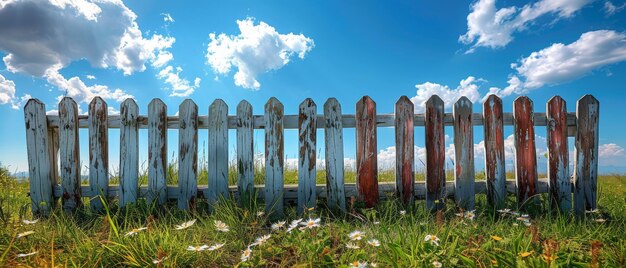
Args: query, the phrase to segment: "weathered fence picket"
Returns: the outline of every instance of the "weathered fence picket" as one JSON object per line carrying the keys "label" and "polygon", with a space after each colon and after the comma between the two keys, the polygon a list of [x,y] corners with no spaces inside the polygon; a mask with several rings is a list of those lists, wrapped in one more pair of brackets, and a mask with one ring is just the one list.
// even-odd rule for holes
{"label": "weathered fence picket", "polygon": [[[567,113],[564,99],[555,96],[546,104],[546,113],[534,113],[532,101],[524,96],[515,100],[512,113],[504,113],[501,99],[494,95],[487,97],[482,105],[484,113],[472,113],[473,103],[463,96],[454,104],[452,113],[445,113],[443,100],[434,94],[425,104],[425,114],[415,114],[413,102],[404,95],[396,102],[394,114],[376,114],[376,103],[367,96],[357,101],[355,115],[342,114],[339,102],[332,97],[325,102],[323,115],[317,115],[317,107],[311,98],[300,103],[298,115],[285,115],[283,104],[273,97],[266,103],[263,115],[254,115],[250,103],[243,101],[238,104],[236,115],[228,115],[228,107],[224,101],[216,100],[209,106],[208,115],[198,116],[198,106],[191,100],[185,100],[179,107],[179,116],[167,116],[167,105],[157,98],[149,103],[147,116],[140,115],[138,105],[130,98],[121,104],[120,115],[107,115],[107,103],[98,96],[90,102],[88,116],[78,114],[77,104],[70,98],[63,98],[59,104],[59,115],[45,115],[45,105],[36,99],[29,100],[24,109],[26,126],[32,209],[36,215],[47,215],[54,206],[57,198],[62,197],[63,209],[70,212],[81,206],[81,197],[89,197],[92,210],[101,210],[109,198],[118,197],[120,208],[144,197],[160,206],[170,199],[177,199],[179,209],[194,209],[197,197],[203,197],[211,204],[223,198],[235,197],[244,207],[250,207],[255,200],[264,201],[267,214],[276,219],[284,215],[284,202],[297,203],[299,213],[325,199],[329,208],[346,211],[346,198],[355,197],[370,208],[387,196],[380,193],[394,192],[405,205],[411,205],[415,199],[425,199],[427,208],[432,211],[446,209],[445,197],[454,197],[458,209],[473,210],[476,194],[486,193],[489,203],[497,208],[503,208],[507,193],[516,193],[519,207],[537,194],[548,193],[551,208],[566,212],[572,209],[572,191],[574,211],[579,215],[596,208],[597,186],[599,102],[589,94],[578,101],[576,113]],[[394,127],[396,151],[395,182],[378,182],[377,127]],[[284,132],[286,128],[299,130],[298,185],[284,185]],[[356,184],[345,184],[343,135],[344,128],[356,128]],[[110,185],[108,161],[108,128],[120,128],[120,185]],[[548,158],[548,179],[538,179],[534,126],[547,126]],[[265,170],[264,185],[254,185],[254,129],[265,129]],[[414,132],[416,127],[425,127],[426,177],[424,182],[415,182],[415,153]],[[140,186],[138,180],[138,130],[142,128],[148,128],[148,186]],[[485,181],[475,179],[473,128],[484,124]],[[504,126],[514,126],[516,181],[507,181],[505,175]],[[198,131],[208,128],[208,186],[198,186]],[[79,128],[89,128],[89,186],[80,186]],[[178,129],[178,174],[168,174],[167,147],[167,129]],[[318,128],[324,128],[326,185],[316,185],[317,133]],[[236,129],[236,148],[237,186],[228,186],[228,129]],[[567,138],[576,135],[576,151],[573,187],[569,178]],[[445,125],[454,127],[454,156],[446,154]],[[453,158],[455,181],[446,182],[445,163],[447,158]],[[167,186],[168,179],[178,180],[178,185]],[[60,171],[57,175],[57,153]],[[57,177],[61,178],[61,185],[57,185]],[[256,191],[265,193],[257,196]]]}

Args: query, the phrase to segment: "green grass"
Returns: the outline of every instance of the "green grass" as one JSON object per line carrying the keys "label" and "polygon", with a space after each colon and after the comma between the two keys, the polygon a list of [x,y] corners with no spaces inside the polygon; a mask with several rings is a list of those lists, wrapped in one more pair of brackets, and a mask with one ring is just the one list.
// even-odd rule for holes
{"label": "green grass", "polygon": [[[321,227],[288,233],[271,230],[266,215],[258,216],[256,212],[262,210],[264,204],[257,204],[254,209],[246,210],[224,201],[209,214],[205,204],[200,204],[195,212],[178,211],[173,204],[158,208],[141,202],[120,211],[113,201],[110,209],[102,213],[81,209],[72,216],[55,210],[49,218],[30,225],[21,224],[21,219],[31,219],[27,182],[16,182],[3,167],[0,172],[0,266],[7,267],[23,266],[41,267],[62,266],[78,267],[127,266],[138,267],[157,266],[151,261],[166,256],[163,266],[193,267],[250,266],[300,267],[345,266],[355,261],[377,263],[379,267],[432,267],[432,261],[442,262],[444,267],[573,267],[626,267],[626,175],[602,176],[599,181],[599,214],[588,214],[585,219],[576,219],[568,215],[561,215],[541,205],[528,210],[533,223],[529,228],[510,217],[502,217],[486,205],[485,195],[477,195],[477,217],[473,221],[457,217],[451,203],[444,213],[434,215],[424,210],[424,201],[417,201],[414,206],[404,207],[393,200],[383,202],[375,209],[363,209],[353,205],[347,215],[332,214],[321,205],[303,217],[321,218]],[[271,237],[266,244],[253,247],[251,260],[240,263],[241,252],[258,237],[272,233]],[[348,233],[358,229],[366,234],[366,239],[356,242],[361,249],[347,249]],[[191,252],[186,247],[225,242],[224,248],[213,251]],[[196,224],[185,230],[174,230],[174,226],[190,219],[197,219]],[[221,220],[231,228],[229,232],[218,232],[214,226],[214,220]],[[440,238],[440,246],[434,246],[423,240],[429,233]],[[298,173],[290,169],[286,171],[286,183],[295,182]],[[129,231],[144,226],[149,228],[131,237],[123,236]],[[381,172],[380,180],[393,180],[393,171]],[[373,238],[380,240],[380,247],[368,246],[365,240]],[[287,224],[296,217],[294,207],[287,210]],[[36,232],[28,237],[16,238],[17,234],[31,230]],[[17,254],[38,251],[36,255],[18,259]],[[515,204],[512,196],[507,207],[514,208]],[[347,181],[353,180],[354,172],[348,172]],[[262,173],[258,172],[256,182],[262,181]],[[601,223],[593,220],[601,217],[608,221]],[[406,210],[406,215],[401,215],[400,210]],[[502,237],[497,242],[492,236]],[[524,258],[522,252],[531,254]]]}

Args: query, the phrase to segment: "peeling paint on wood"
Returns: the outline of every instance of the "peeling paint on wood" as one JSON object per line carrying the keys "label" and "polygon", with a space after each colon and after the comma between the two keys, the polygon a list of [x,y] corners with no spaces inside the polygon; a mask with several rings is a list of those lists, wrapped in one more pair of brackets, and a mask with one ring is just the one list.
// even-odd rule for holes
{"label": "peeling paint on wood", "polygon": [[283,169],[284,165],[284,134],[283,123],[284,111],[283,104],[272,96],[265,105],[265,195],[265,211],[272,218],[283,218],[284,173]]}
{"label": "peeling paint on wood", "polygon": [[556,96],[548,101],[546,109],[548,118],[547,135],[548,163],[548,181],[549,189],[548,194],[550,207],[554,209],[558,209],[566,213],[570,211],[572,207],[572,188],[569,175],[569,157],[567,131],[567,116],[566,103],[560,96]]}
{"label": "peeling paint on wood", "polygon": [[100,198],[91,198],[90,205],[93,210],[100,211],[104,208],[102,200],[106,201],[108,188],[109,177],[108,156],[108,128],[107,105],[105,101],[99,97],[95,97],[89,104],[89,153],[90,151],[89,180],[90,188],[94,196],[100,195]]}
{"label": "peeling paint on wood", "polygon": [[29,167],[30,192],[32,213],[37,216],[47,216],[54,207],[52,169],[49,151],[48,129],[45,111],[45,105],[37,99],[30,99],[26,104],[24,108],[27,146],[27,151]]}
{"label": "peeling paint on wood", "polygon": [[167,165],[167,106],[159,99],[154,99],[149,103],[148,112],[148,148],[149,146],[148,187],[149,191],[147,197],[148,203],[156,202],[156,205],[161,205],[166,203],[167,199],[167,187],[166,183]]}
{"label": "peeling paint on wood", "polygon": [[403,96],[395,103],[395,131],[396,165],[396,194],[402,201],[405,205],[413,203],[414,181],[414,127],[413,122],[414,104],[407,96]]}
{"label": "peeling paint on wood", "polygon": [[79,139],[78,116],[78,108],[76,103],[72,98],[64,97],[59,104],[59,114],[61,126],[59,129],[60,145],[60,176],[63,193],[61,198],[64,211],[68,212],[72,212],[82,205],[80,186],[81,182],[80,175],[80,160]]}
{"label": "peeling paint on wood", "polygon": [[195,208],[197,191],[197,161],[198,149],[197,145],[198,141],[198,106],[190,99],[186,99],[179,107],[180,126],[179,131],[179,158],[178,183],[179,187],[178,208],[186,210]]}
{"label": "peeling paint on wood", "polygon": [[444,113],[444,102],[436,95],[432,95],[426,103],[425,133],[426,161],[426,201],[427,209],[432,211],[445,209],[445,173],[444,169],[445,161],[445,136],[443,119]]}
{"label": "peeling paint on wood", "polygon": [[254,180],[254,166],[253,125],[252,116],[253,118],[252,106],[247,101],[242,100],[237,107],[237,162],[238,180],[237,182],[241,205],[248,208],[252,206],[255,196],[253,178]]}
{"label": "peeling paint on wood", "polygon": [[574,202],[574,210],[577,215],[583,216],[586,210],[592,210],[597,208],[597,189],[598,149],[599,127],[599,101],[590,95],[586,95],[577,101],[577,121],[578,129],[575,144]]}
{"label": "peeling paint on wood", "polygon": [[120,133],[120,178],[121,192],[119,198],[119,206],[122,207],[129,203],[134,203],[137,201],[138,191],[138,174],[139,170],[138,161],[138,127],[137,120],[139,109],[137,105],[133,99],[127,99],[121,104],[120,111],[121,118]]}
{"label": "peeling paint on wood", "polygon": [[536,190],[537,180],[537,162],[536,155],[535,136],[533,118],[533,103],[527,96],[521,96],[516,99],[514,103],[514,119],[515,125],[514,130],[515,152],[515,161],[518,205],[522,205],[530,198],[537,194]]}
{"label": "peeling paint on wood", "polygon": [[472,118],[472,102],[466,97],[461,97],[453,107],[453,113],[455,118],[454,131],[455,157],[455,200],[458,207],[466,211],[474,210],[475,197],[474,184],[475,179],[474,160],[474,148]]}
{"label": "peeling paint on wood", "polygon": [[367,209],[374,206],[379,202],[378,181],[377,148],[376,104],[369,96],[365,96],[357,102],[356,107],[356,165],[357,173],[356,184],[359,195],[358,200],[364,202]]}
{"label": "peeling paint on wood", "polygon": [[210,204],[213,204],[221,199],[228,199],[228,130],[227,125],[228,107],[223,100],[217,99],[210,105],[209,110],[208,148],[208,187],[209,191],[205,192],[205,196]]}
{"label": "peeling paint on wood", "polygon": [[298,214],[302,214],[306,209],[315,207],[316,203],[316,194],[315,190],[316,182],[316,139],[317,135],[316,130],[316,119],[317,107],[312,99],[308,98],[299,105],[299,123],[300,127],[299,132],[298,184],[298,205],[297,210]]}
{"label": "peeling paint on wood", "polygon": [[329,98],[324,105],[324,112],[325,156],[326,177],[327,195],[327,204],[330,209],[338,209],[345,212],[346,208],[345,204],[344,173],[343,129],[341,117],[341,107],[338,101],[334,98]]}
{"label": "peeling paint on wood", "polygon": [[490,95],[483,104],[484,124],[485,168],[487,184],[487,195],[488,201],[494,208],[499,209],[504,207],[506,198],[506,182],[505,159],[504,145],[503,124],[503,119],[502,100],[495,95]]}

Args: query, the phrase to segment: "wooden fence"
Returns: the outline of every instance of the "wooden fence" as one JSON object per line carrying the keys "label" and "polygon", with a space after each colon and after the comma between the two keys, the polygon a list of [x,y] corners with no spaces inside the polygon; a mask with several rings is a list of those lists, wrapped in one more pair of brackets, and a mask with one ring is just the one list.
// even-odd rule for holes
{"label": "wooden fence", "polygon": [[[207,116],[198,116],[198,106],[188,98],[179,107],[179,116],[167,116],[167,106],[158,98],[149,103],[147,116],[139,115],[135,101],[129,98],[121,104],[121,115],[107,115],[107,103],[97,96],[90,102],[88,115],[78,115],[77,104],[69,97],[59,101],[59,115],[46,115],[44,104],[36,99],[29,100],[24,109],[26,125],[32,211],[37,214],[47,214],[60,196],[64,210],[71,211],[82,205],[81,197],[91,197],[90,206],[97,210],[103,208],[102,201],[117,196],[121,207],[142,197],[161,205],[169,199],[177,199],[179,209],[193,208],[198,197],[206,198],[210,204],[222,198],[236,197],[243,205],[255,198],[265,201],[267,211],[280,216],[285,202],[297,202],[298,211],[315,206],[318,198],[325,199],[328,207],[346,210],[346,198],[354,196],[368,207],[375,206],[386,192],[394,192],[405,203],[424,198],[428,209],[437,210],[445,208],[444,198],[453,196],[459,209],[472,210],[476,193],[486,193],[490,204],[501,209],[508,192],[516,194],[519,205],[540,193],[548,193],[551,207],[567,211],[573,209],[579,215],[596,208],[599,102],[588,94],[577,101],[576,113],[568,113],[563,99],[557,96],[547,102],[546,113],[534,113],[532,100],[523,96],[514,100],[513,113],[504,113],[501,99],[492,94],[483,104],[483,113],[473,113],[472,101],[462,96],[454,105],[452,113],[444,113],[444,102],[437,96],[432,96],[426,103],[425,114],[414,114],[414,104],[404,95],[395,104],[395,114],[377,114],[375,101],[366,96],[356,102],[356,115],[342,114],[340,104],[332,97],[324,103],[323,114],[317,114],[317,106],[310,98],[300,103],[298,115],[285,115],[282,104],[274,97],[266,103],[263,115],[254,115],[250,104],[246,100],[238,104],[235,115],[228,115],[227,103],[218,99],[210,105]],[[377,163],[377,127],[395,127],[396,183],[379,183]],[[299,129],[298,185],[284,185],[284,129]],[[356,128],[356,184],[344,184],[343,128]],[[253,185],[253,129],[265,129],[265,185]],[[120,128],[119,186],[109,185],[108,150],[108,128]],[[425,127],[426,161],[426,182],[416,182],[414,178],[414,129],[419,126]],[[178,129],[178,186],[166,185],[167,158],[167,129]],[[547,126],[548,164],[548,179],[538,179],[534,126]],[[484,125],[486,181],[475,181],[473,126]],[[138,129],[148,129],[149,163],[147,187],[138,185]],[[208,186],[198,186],[198,129],[208,129]],[[505,155],[503,127],[514,125],[515,149],[515,181],[507,181],[505,177]],[[79,128],[89,128],[89,186],[80,186]],[[445,182],[444,126],[454,126],[454,182]],[[237,186],[228,187],[228,129],[235,129],[237,138]],[[316,185],[316,129],[324,129],[326,185]],[[575,163],[573,181],[569,177],[568,136],[575,136]]]}

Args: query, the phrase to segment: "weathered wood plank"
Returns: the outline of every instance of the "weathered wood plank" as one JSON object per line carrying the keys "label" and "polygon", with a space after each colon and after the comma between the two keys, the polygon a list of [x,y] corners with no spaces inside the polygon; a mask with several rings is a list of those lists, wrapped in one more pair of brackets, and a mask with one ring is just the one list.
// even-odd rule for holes
{"label": "weathered wood plank", "polygon": [[62,197],[62,205],[64,210],[68,212],[72,212],[82,205],[80,185],[81,185],[80,175],[80,161],[78,115],[78,108],[76,103],[72,98],[64,97],[59,104],[59,114],[61,126],[59,135],[60,139],[60,175],[62,188],[63,192]]}
{"label": "weathered wood plank", "polygon": [[197,192],[197,182],[198,132],[198,106],[190,99],[186,99],[179,107],[180,126],[179,131],[179,150],[178,159],[179,163],[178,176],[179,193],[178,202],[178,208],[186,210],[195,208]]}
{"label": "weathered wood plank", "polygon": [[120,109],[121,120],[120,131],[120,178],[121,192],[119,198],[119,206],[123,207],[127,204],[136,202],[138,194],[139,150],[137,116],[138,118],[139,109],[135,101],[129,98],[122,102]]}
{"label": "weathered wood plank", "polygon": [[577,123],[578,127],[575,144],[575,162],[574,185],[575,190],[574,195],[574,210],[577,215],[584,215],[585,210],[593,210],[597,208],[597,172],[598,166],[599,112],[599,101],[590,95],[586,95],[577,101]]}
{"label": "weathered wood plank", "polygon": [[472,102],[465,96],[459,99],[453,107],[453,113],[455,118],[454,131],[455,157],[455,200],[458,207],[466,211],[474,210],[475,197],[474,190],[475,173],[474,162],[474,144],[473,140],[472,111],[473,107]]}
{"label": "weathered wood plank", "polygon": [[341,107],[338,101],[334,98],[329,98],[324,105],[324,120],[319,120],[324,122],[325,146],[325,164],[326,172],[327,200],[328,207],[332,209],[337,209],[345,212],[346,208],[345,200],[344,177],[344,162],[343,139],[343,127],[341,117]]}
{"label": "weathered wood plank", "polygon": [[548,101],[546,109],[548,118],[547,135],[548,163],[548,181],[549,189],[548,194],[550,207],[554,209],[559,209],[563,212],[570,212],[572,205],[572,197],[571,184],[569,174],[569,157],[567,131],[567,111],[566,103],[560,96],[555,96]]}
{"label": "weathered wood plank", "polygon": [[265,105],[265,195],[265,211],[272,218],[282,218],[284,212],[283,197],[284,191],[283,187],[284,183],[284,134],[283,123],[284,111],[283,104],[272,96]]}
{"label": "weathered wood plank", "polygon": [[149,161],[148,172],[148,187],[149,191],[147,197],[148,203],[156,202],[156,205],[163,205],[167,200],[167,190],[166,177],[168,164],[167,161],[167,107],[162,100],[155,98],[149,103],[148,112],[149,116],[148,125],[149,125],[148,132]]}
{"label": "weathered wood plank", "polygon": [[316,203],[316,194],[315,190],[316,182],[316,136],[317,138],[316,127],[317,124],[316,119],[317,107],[311,98],[307,98],[299,105],[299,123],[300,127],[299,132],[299,147],[298,170],[298,202],[297,211],[300,215],[304,211],[309,208],[315,207]]}
{"label": "weathered wood plank", "polygon": [[109,181],[108,150],[108,129],[107,104],[101,97],[96,97],[89,103],[89,149],[90,155],[89,182],[93,196],[100,195],[100,198],[91,198],[90,205],[93,210],[100,211],[105,207],[101,200],[107,201],[108,181]]}
{"label": "weathered wood plank", "polygon": [[254,186],[254,159],[253,126],[252,115],[253,117],[252,106],[247,101],[242,100],[237,107],[237,161],[238,179],[237,184],[240,197],[240,204],[245,207],[250,207],[253,203],[255,197]]}
{"label": "weathered wood plank", "polygon": [[[59,139],[59,128],[52,128],[48,127],[48,147],[50,156],[51,174],[51,180],[54,185],[58,182],[59,175],[59,159],[58,161],[59,155],[59,146],[60,148]],[[56,203],[53,205],[56,206]]]}
{"label": "weathered wood plank", "polygon": [[514,119],[515,123],[514,130],[515,154],[515,161],[517,188],[517,196],[518,204],[521,206],[530,198],[536,195],[537,175],[537,162],[536,155],[535,136],[533,120],[533,103],[527,96],[520,96],[514,102]]}
{"label": "weathered wood plank", "polygon": [[364,202],[366,207],[373,207],[379,202],[378,181],[377,148],[376,104],[369,96],[365,96],[356,103],[356,167],[357,175],[356,182],[359,195],[358,200]]}
{"label": "weathered wood plank", "polygon": [[405,205],[413,203],[414,181],[414,127],[413,122],[414,104],[407,96],[403,96],[395,103],[395,131],[396,165],[396,194],[402,201]]}
{"label": "weathered wood plank", "polygon": [[31,99],[25,104],[24,111],[26,131],[27,151],[29,167],[29,174],[31,205],[33,215],[40,216],[47,216],[54,207],[55,203],[53,196],[53,182],[51,161],[49,151],[48,129],[45,111],[45,105],[37,99]]}
{"label": "weathered wood plank", "polygon": [[490,95],[483,104],[483,111],[485,120],[484,125],[485,167],[487,186],[487,193],[488,201],[494,208],[499,209],[504,207],[506,198],[506,182],[505,159],[504,143],[503,124],[503,119],[502,100],[495,95]]}
{"label": "weathered wood plank", "polygon": [[444,102],[436,95],[432,95],[426,103],[425,136],[426,158],[426,199],[427,209],[432,211],[445,209],[445,172],[444,168],[445,162],[445,136],[443,119],[444,111]]}
{"label": "weathered wood plank", "polygon": [[210,205],[222,199],[228,198],[228,130],[227,125],[228,107],[223,100],[217,99],[210,105],[209,110],[208,148],[208,187],[209,191],[205,192],[206,197]]}

